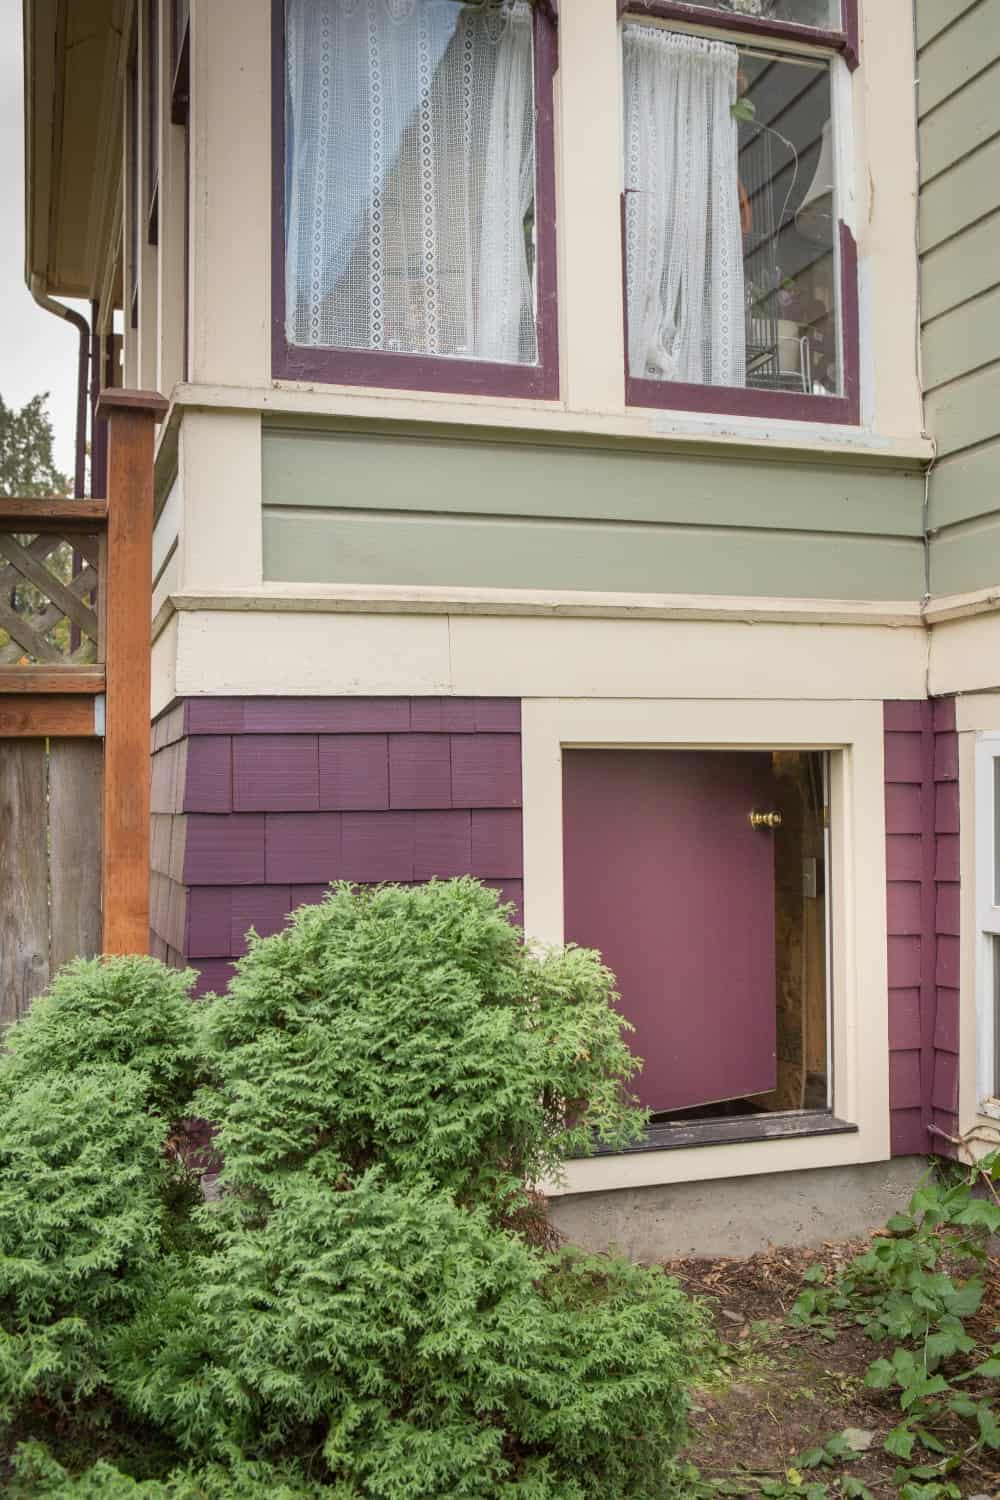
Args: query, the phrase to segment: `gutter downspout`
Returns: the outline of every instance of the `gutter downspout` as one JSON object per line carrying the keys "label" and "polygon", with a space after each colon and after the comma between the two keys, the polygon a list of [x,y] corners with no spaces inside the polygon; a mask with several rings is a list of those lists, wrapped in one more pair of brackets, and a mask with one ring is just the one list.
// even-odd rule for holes
{"label": "gutter downspout", "polygon": [[46,294],[40,276],[32,276],[30,283],[31,295],[38,306],[70,323],[78,330],[79,343],[74,488],[74,498],[83,498],[85,494],[88,379],[90,350],[90,328],[85,318],[79,313]]}

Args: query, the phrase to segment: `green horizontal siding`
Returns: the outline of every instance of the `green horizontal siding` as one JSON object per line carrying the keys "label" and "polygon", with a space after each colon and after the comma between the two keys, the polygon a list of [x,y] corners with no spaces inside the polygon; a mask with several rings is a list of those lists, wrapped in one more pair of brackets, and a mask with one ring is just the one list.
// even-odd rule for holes
{"label": "green horizontal siding", "polygon": [[420,514],[303,510],[264,510],[264,572],[269,580],[307,583],[330,582],[540,589],[803,596],[821,598],[917,598],[923,591],[923,545],[918,540],[685,527],[673,527]]}
{"label": "green horizontal siding", "polygon": [[[981,446],[970,450],[962,450],[940,460],[932,471],[929,487],[928,523],[931,531],[1000,510],[1000,437]],[[1000,573],[995,581],[1000,582]]]}
{"label": "green horizontal siding", "polygon": [[936,440],[938,454],[944,456],[989,440],[1000,432],[1000,363],[976,372],[931,391],[924,400],[927,425]]}
{"label": "green horizontal siding", "polygon": [[726,459],[563,444],[265,427],[263,437],[264,577],[278,581],[769,595],[792,597],[915,598],[923,592],[923,476],[919,470],[876,469],[820,460],[811,465],[743,457]]}
{"label": "green horizontal siding", "polygon": [[936,534],[930,554],[930,589],[933,594],[960,593],[994,587],[1000,579],[1000,511],[956,526],[946,528]]}
{"label": "green horizontal siding", "polygon": [[1000,286],[983,295],[979,296],[929,323],[923,330],[923,371],[925,392],[954,380],[995,360],[1000,346]]}
{"label": "green horizontal siding", "polygon": [[944,30],[979,3],[979,0],[929,0],[923,0],[917,7],[916,18],[916,35],[918,48],[923,48]]}
{"label": "green horizontal siding", "polygon": [[920,246],[924,254],[1000,208],[1000,135],[959,162],[949,171],[924,187],[920,196]]}
{"label": "green horizontal siding", "polygon": [[932,593],[967,592],[1000,584],[1000,0],[917,0],[918,102],[921,161],[920,225],[922,350],[926,428],[935,440],[938,458],[928,482],[929,576]]}
{"label": "green horizontal siding", "polygon": [[[1000,64],[993,64],[987,71],[980,75],[960,93],[949,98],[921,121],[919,132],[921,180],[927,183],[996,135],[998,130],[997,102],[1000,91]],[[935,0],[923,0],[923,4],[933,4]]]}
{"label": "green horizontal siding", "polygon": [[851,468],[833,462],[805,464],[742,458],[689,457],[644,451],[431,437],[394,437],[379,433],[325,432],[265,428],[263,442],[263,494],[265,506],[330,507],[683,524],[921,536],[920,477],[913,470]]}
{"label": "green horizontal siding", "polygon": [[[942,31],[922,49],[919,68],[921,113],[927,113],[964,88],[989,65],[1000,57],[1000,28],[995,0],[983,0],[967,10],[951,25]],[[935,7],[940,7],[940,0],[930,0]]]}
{"label": "green horizontal siding", "polygon": [[925,255],[922,262],[922,318],[926,322],[1000,283],[1000,213],[994,213]]}

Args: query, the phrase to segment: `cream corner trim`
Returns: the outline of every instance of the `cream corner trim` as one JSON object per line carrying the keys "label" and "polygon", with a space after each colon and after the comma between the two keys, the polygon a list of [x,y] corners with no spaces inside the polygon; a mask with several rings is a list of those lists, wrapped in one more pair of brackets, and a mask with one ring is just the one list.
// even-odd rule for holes
{"label": "cream corner trim", "polygon": [[235,589],[205,593],[186,591],[172,594],[153,621],[155,635],[173,612],[206,612],[399,614],[468,615],[511,617],[701,621],[735,621],[745,623],[861,625],[920,629],[923,625],[920,603],[903,600],[875,601],[799,599],[676,594],[655,594],[373,585],[321,585],[267,584],[258,589]]}

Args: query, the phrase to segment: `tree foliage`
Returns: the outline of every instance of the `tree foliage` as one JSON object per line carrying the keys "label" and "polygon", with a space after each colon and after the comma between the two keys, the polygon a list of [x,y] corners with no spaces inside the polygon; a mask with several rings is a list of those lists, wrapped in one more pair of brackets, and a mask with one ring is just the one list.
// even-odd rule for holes
{"label": "tree foliage", "polygon": [[0,398],[0,496],[43,496],[68,494],[70,489],[69,479],[56,468],[53,453],[53,431],[47,408],[48,392],[33,396],[20,410],[9,406]]}
{"label": "tree foliage", "polygon": [[[703,1316],[667,1276],[609,1258],[547,1250],[516,1229],[533,1182],[600,1137],[621,1142],[639,1128],[626,1091],[633,1063],[610,1005],[613,980],[594,954],[575,949],[544,956],[526,951],[493,893],[467,880],[364,892],[341,886],[275,937],[254,941],[228,994],[196,1009],[185,999],[190,978],[135,958],[72,966],[15,1032],[0,1080],[0,1413],[22,1444],[10,1494],[110,1500],[316,1500],[480,1500],[661,1500],[686,1493],[675,1455],[685,1433],[686,1389],[703,1359]],[[219,1200],[197,1205],[177,1140],[192,1110],[212,1121],[223,1162]],[[102,1443],[79,1440],[88,1420]]]}

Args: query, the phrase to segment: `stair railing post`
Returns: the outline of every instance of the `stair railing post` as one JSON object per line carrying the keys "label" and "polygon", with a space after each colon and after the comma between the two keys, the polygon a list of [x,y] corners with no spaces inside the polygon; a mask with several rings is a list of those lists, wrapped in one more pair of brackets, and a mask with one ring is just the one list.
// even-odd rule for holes
{"label": "stair railing post", "polygon": [[105,953],[146,953],[149,941],[151,708],[150,697],[154,425],[161,420],[169,404],[156,392],[107,389],[99,398],[97,415],[108,418],[106,575],[99,580],[104,597],[106,692],[104,767],[102,889],[103,949]]}

